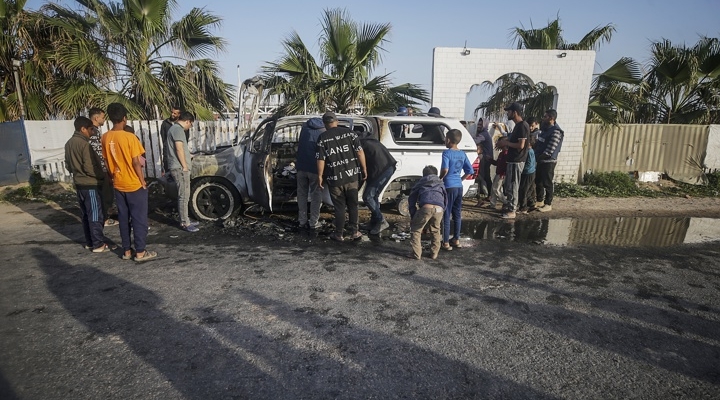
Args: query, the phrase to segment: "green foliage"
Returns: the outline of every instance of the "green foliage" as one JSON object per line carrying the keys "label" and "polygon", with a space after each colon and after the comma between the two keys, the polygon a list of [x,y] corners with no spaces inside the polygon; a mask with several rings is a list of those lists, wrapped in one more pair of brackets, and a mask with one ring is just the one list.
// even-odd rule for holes
{"label": "green foliage", "polygon": [[586,174],[583,180],[584,184],[560,183],[555,184],[555,196],[560,197],[650,197],[673,196],[714,197],[720,196],[720,170],[706,175],[709,181],[708,185],[696,185],[673,181],[673,185],[665,186],[658,186],[653,190],[650,185],[639,185],[629,174],[621,172]]}

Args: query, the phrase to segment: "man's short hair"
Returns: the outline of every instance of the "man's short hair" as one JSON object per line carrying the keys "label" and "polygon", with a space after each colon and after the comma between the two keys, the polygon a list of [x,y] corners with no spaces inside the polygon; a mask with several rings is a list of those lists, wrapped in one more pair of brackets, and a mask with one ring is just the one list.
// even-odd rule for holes
{"label": "man's short hair", "polygon": [[328,111],[322,116],[322,120],[324,124],[333,123],[331,122],[337,121],[337,117],[335,113],[330,111]]}
{"label": "man's short hair", "polygon": [[193,114],[187,111],[183,112],[182,112],[178,118],[179,121],[185,121],[194,122],[195,120],[195,118]]}
{"label": "man's short hair", "polygon": [[533,117],[527,117],[525,120],[525,122],[529,125],[531,125],[535,123],[538,123],[537,118]]}
{"label": "man's short hair", "polygon": [[100,108],[94,107],[92,108],[90,108],[88,112],[88,118],[92,119],[95,115],[105,114],[105,111]]}
{"label": "man's short hair", "polygon": [[544,113],[547,115],[554,121],[557,119],[557,111],[554,109],[549,109]]}
{"label": "man's short hair", "polygon": [[457,144],[461,141],[462,137],[462,133],[460,130],[456,129],[452,129],[447,132],[446,137],[452,144]]}
{"label": "man's short hair", "polygon": [[436,167],[432,165],[428,165],[426,166],[425,166],[422,172],[423,174],[423,176],[433,175],[437,175],[438,173],[438,171]]}
{"label": "man's short hair", "polygon": [[123,119],[127,117],[127,110],[123,104],[117,103],[111,103],[107,109],[107,115],[112,123],[119,123],[123,121]]}
{"label": "man's short hair", "polygon": [[82,116],[76,118],[74,122],[74,126],[75,130],[79,132],[83,128],[89,129],[95,126],[93,125],[92,121],[89,118]]}
{"label": "man's short hair", "polygon": [[180,106],[174,105],[173,107],[172,105],[170,109],[171,111],[176,110],[180,111],[182,110]]}

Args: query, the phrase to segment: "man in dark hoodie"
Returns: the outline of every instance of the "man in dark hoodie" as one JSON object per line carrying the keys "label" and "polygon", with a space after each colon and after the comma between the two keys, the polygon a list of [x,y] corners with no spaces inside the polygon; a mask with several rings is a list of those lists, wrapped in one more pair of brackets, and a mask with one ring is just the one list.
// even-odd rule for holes
{"label": "man in dark hoodie", "polygon": [[365,204],[369,209],[371,213],[371,218],[369,226],[370,234],[376,235],[389,227],[389,223],[385,219],[380,209],[379,197],[380,193],[390,180],[395,171],[397,162],[393,156],[381,142],[369,136],[364,136],[360,141],[366,160],[368,174],[363,193],[363,200]]}
{"label": "man in dark hoodie", "polygon": [[[307,228],[313,230],[317,228],[322,199],[322,193],[318,186],[318,175],[316,155],[317,140],[321,133],[325,131],[325,127],[321,118],[311,118],[303,124],[299,137],[298,148],[296,156],[296,169],[298,213],[298,222],[300,228]],[[310,202],[310,216],[308,220],[308,198]]]}
{"label": "man in dark hoodie", "polygon": [[423,178],[420,179],[413,188],[409,196],[409,209],[411,216],[411,238],[412,252],[407,255],[408,258],[417,259],[421,259],[422,253],[421,235],[426,225],[429,226],[429,230],[432,235],[431,244],[431,252],[430,256],[433,260],[437,258],[442,242],[440,231],[440,227],[444,214],[444,210],[447,204],[447,195],[444,183],[439,177],[437,168],[429,164],[423,170]]}
{"label": "man in dark hoodie", "polygon": [[547,212],[552,210],[552,204],[554,189],[554,173],[558,155],[561,149],[564,136],[564,131],[556,124],[557,111],[553,109],[548,109],[543,116],[541,122],[541,131],[537,139],[535,150],[537,162],[536,179],[535,177],[537,202],[545,204],[537,209],[541,212]]}
{"label": "man in dark hoodie", "polygon": [[93,132],[94,126],[91,120],[85,117],[77,117],[74,122],[75,132],[65,145],[65,160],[69,171],[72,175],[82,216],[82,222],[86,243],[86,248],[91,249],[95,254],[111,250],[104,242],[105,238],[103,233],[104,219],[104,212],[102,208],[101,190],[106,174],[102,166],[100,158],[92,148],[90,142],[90,137]]}

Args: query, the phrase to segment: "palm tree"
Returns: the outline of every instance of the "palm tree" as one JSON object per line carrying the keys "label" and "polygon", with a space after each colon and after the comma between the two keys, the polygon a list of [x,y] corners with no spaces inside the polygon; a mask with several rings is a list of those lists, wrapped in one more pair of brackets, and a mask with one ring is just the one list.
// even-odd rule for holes
{"label": "palm tree", "polygon": [[[509,103],[516,101],[525,105],[525,116],[539,116],[554,105],[555,90],[542,82],[536,84],[529,78],[522,74],[506,74],[500,78],[494,84],[485,84],[495,90],[494,94],[486,101],[477,106],[475,111],[484,110],[484,115],[500,118],[503,114],[503,107]],[[511,30],[511,36],[518,49],[525,49],[548,50],[554,49],[569,50],[584,50],[597,49],[603,42],[609,42],[615,29],[614,25],[610,24],[596,27],[585,35],[578,43],[568,43],[563,36],[559,16],[554,20],[549,22],[546,27],[537,29],[533,28],[531,23],[531,29],[516,27]]]}
{"label": "palm tree", "polygon": [[367,112],[393,111],[399,105],[413,105],[429,101],[428,93],[416,85],[408,84],[391,87],[390,74],[372,76],[381,61],[382,47],[391,28],[390,24],[358,24],[351,20],[347,12],[340,9],[329,9],[324,11],[322,22],[322,33],[319,41],[320,53],[319,61],[315,59],[297,33],[293,32],[283,43],[285,54],[279,61],[266,63],[263,69],[270,94],[282,95],[284,103],[281,107],[282,113],[299,113],[306,109],[321,112],[329,109],[342,113],[358,112],[358,108]]}
{"label": "palm tree", "polygon": [[570,50],[597,50],[602,43],[609,42],[616,29],[612,23],[604,26],[598,26],[589,32],[577,43],[568,43],[562,35],[562,30],[559,17],[555,19],[549,22],[547,27],[537,29],[533,28],[531,23],[531,29],[526,29],[518,27],[512,28],[511,32],[511,36],[515,42],[518,49],[555,50],[553,49]]}
{"label": "palm tree", "polygon": [[48,104],[43,93],[37,90],[38,82],[44,81],[45,64],[39,60],[41,55],[37,48],[45,36],[36,29],[40,17],[38,13],[24,9],[26,0],[0,0],[0,121],[16,119],[20,117],[20,107],[17,89],[14,78],[13,60],[21,61],[20,74],[20,89],[24,97],[24,104],[27,116],[31,118],[42,117],[47,114]]}
{"label": "palm tree", "polygon": [[495,91],[487,100],[476,107],[475,112],[482,111],[482,114],[489,118],[500,120],[504,115],[504,107],[513,102],[518,102],[524,105],[524,115],[538,117],[542,115],[547,109],[552,108],[555,95],[555,91],[553,87],[549,86],[543,82],[535,83],[526,75],[518,73],[510,73],[502,76],[493,83],[485,82],[482,86]]}
{"label": "palm tree", "polygon": [[[231,105],[232,87],[221,80],[217,63],[205,57],[224,50],[225,41],[209,32],[220,24],[220,18],[196,7],[173,23],[170,12],[176,5],[176,0],[157,0],[150,2],[139,0],[123,0],[118,3],[107,3],[96,0],[76,0],[85,14],[80,14],[53,4],[47,5],[44,9],[47,13],[86,27],[90,37],[94,38],[100,47],[101,57],[112,61],[113,71],[105,80],[76,79],[67,84],[74,85],[75,90],[68,94],[58,94],[58,102],[72,103],[71,98],[78,91],[104,92],[103,99],[96,101],[99,106],[118,100],[126,104],[133,118],[154,118],[160,112],[165,114],[173,103],[195,112],[198,118],[212,118],[212,110],[220,111]],[[66,55],[70,62],[80,63],[78,52]]]}
{"label": "palm tree", "polygon": [[643,105],[651,111],[647,121],[642,122],[659,123],[704,124],[718,122],[720,102],[720,42],[717,38],[703,37],[692,47],[674,45],[668,40],[662,40],[652,44],[652,55],[646,67],[647,71],[643,79],[647,84],[647,90],[642,93]]}
{"label": "palm tree", "polygon": [[587,123],[599,123],[605,125],[616,125],[624,123],[631,123],[646,114],[645,107],[641,107],[640,94],[645,86],[642,82],[642,73],[640,65],[631,58],[622,58],[605,71],[595,76],[592,83],[587,119]]}

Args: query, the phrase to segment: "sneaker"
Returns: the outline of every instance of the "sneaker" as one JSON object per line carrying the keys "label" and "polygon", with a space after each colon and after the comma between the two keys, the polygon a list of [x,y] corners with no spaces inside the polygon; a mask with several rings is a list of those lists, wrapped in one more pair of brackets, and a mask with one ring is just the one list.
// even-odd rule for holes
{"label": "sneaker", "polygon": [[185,226],[181,226],[182,229],[188,232],[198,232],[199,230],[199,228],[195,225],[190,224],[190,225]]}
{"label": "sneaker", "polygon": [[349,240],[357,240],[362,238],[363,234],[359,231],[358,231],[349,237]]}
{"label": "sneaker", "polygon": [[539,208],[538,207],[538,211],[543,212],[547,212],[552,211],[552,206],[550,204],[546,204]]}
{"label": "sneaker", "polygon": [[342,242],[344,241],[342,234],[333,233],[329,235],[329,237],[330,239],[335,241]]}
{"label": "sneaker", "polygon": [[444,243],[441,245],[441,249],[444,250],[448,251],[452,251],[453,249],[450,245],[449,243]]}
{"label": "sneaker", "polygon": [[370,234],[375,235],[379,234],[382,231],[389,228],[389,224],[384,218],[379,225],[378,227],[374,228],[370,231]]}
{"label": "sneaker", "polygon": [[523,214],[527,214],[529,210],[528,208],[522,208],[520,209],[519,209],[518,213]]}
{"label": "sneaker", "polygon": [[507,212],[503,214],[501,218],[506,219],[514,219],[516,217],[516,213],[514,212]]}
{"label": "sneaker", "polygon": [[189,226],[199,226],[200,224],[200,222],[198,221],[193,221],[191,220],[189,224]]}

